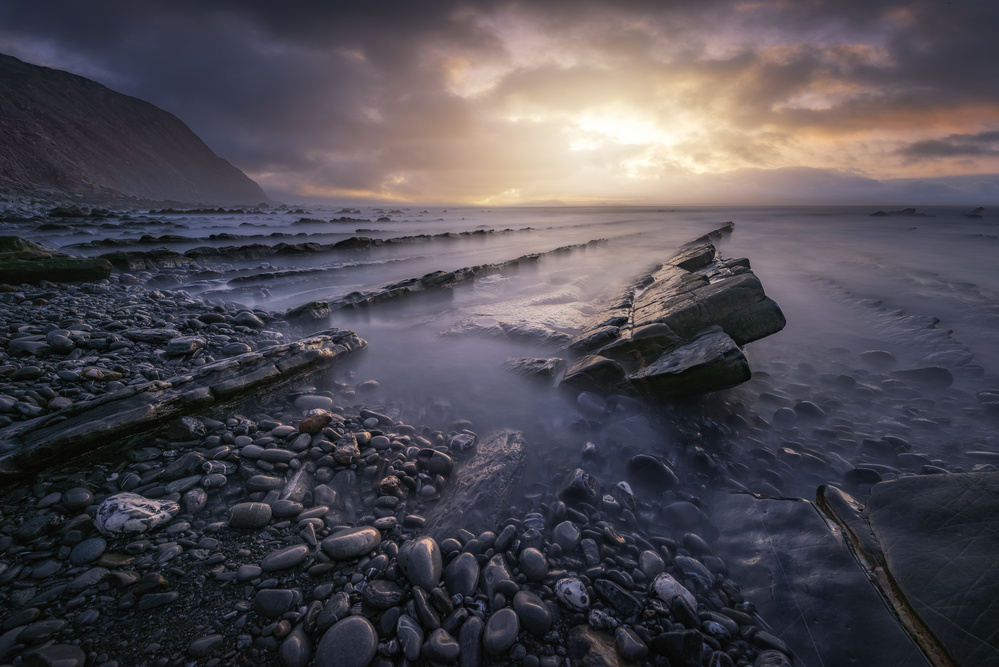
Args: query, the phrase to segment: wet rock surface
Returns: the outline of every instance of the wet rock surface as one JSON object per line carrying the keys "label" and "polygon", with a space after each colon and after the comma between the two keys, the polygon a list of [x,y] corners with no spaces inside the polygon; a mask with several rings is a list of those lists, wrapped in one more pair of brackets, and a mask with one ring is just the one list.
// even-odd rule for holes
{"label": "wet rock surface", "polygon": [[750,368],[740,346],[783,330],[786,320],[778,305],[764,293],[763,287],[746,260],[717,258],[715,248],[709,240],[688,247],[658,269],[634,282],[627,292],[570,342],[569,349],[587,356],[592,361],[568,367],[562,383],[583,389],[633,390],[652,399],[685,398],[735,386],[750,379]]}

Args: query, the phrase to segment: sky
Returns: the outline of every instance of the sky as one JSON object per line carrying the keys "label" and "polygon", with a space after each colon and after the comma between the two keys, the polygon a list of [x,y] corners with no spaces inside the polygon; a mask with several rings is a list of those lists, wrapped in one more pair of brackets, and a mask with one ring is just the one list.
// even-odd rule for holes
{"label": "sky", "polygon": [[120,92],[147,100],[183,119],[214,151],[247,173],[276,200],[368,203],[712,205],[716,204],[947,203],[976,205],[999,201],[999,2],[992,0],[893,2],[878,0],[554,0],[522,2],[440,0],[367,2],[216,0],[148,1],[0,0],[0,53],[86,76]]}

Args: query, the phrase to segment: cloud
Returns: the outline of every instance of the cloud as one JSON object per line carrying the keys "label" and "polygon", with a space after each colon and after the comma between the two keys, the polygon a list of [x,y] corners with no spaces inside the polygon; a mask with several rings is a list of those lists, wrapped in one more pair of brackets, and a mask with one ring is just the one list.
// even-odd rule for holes
{"label": "cloud", "polygon": [[698,4],[673,0],[551,0],[542,4],[504,0],[359,3],[176,0],[172,3],[53,0],[46,3],[0,3],[0,50],[29,61],[71,70],[176,113],[215,150],[269,188],[284,193],[436,201],[485,201],[515,191],[526,199],[623,198],[659,201],[693,183],[706,197],[739,191],[797,200],[778,183],[803,183],[802,191],[822,193],[804,173],[840,174],[867,180],[835,189],[842,197],[861,196],[880,181],[999,171],[994,119],[999,111],[999,82],[992,65],[999,57],[999,44],[983,26],[999,25],[999,4],[981,0],[945,5],[928,1],[854,0],[790,3],[777,0],[707,0]]}
{"label": "cloud", "polygon": [[953,134],[941,139],[937,139],[918,141],[899,149],[898,153],[913,160],[920,160],[944,157],[977,156],[986,156],[999,155],[999,131],[986,131],[973,134]]}

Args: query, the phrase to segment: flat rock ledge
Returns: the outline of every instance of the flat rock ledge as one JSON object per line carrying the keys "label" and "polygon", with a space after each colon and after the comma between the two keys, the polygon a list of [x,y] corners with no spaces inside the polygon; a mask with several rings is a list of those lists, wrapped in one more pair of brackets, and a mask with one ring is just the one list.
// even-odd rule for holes
{"label": "flat rock ledge", "polygon": [[873,485],[865,507],[835,487],[823,486],[818,491],[818,504],[844,532],[860,564],[899,619],[933,665],[966,665],[994,663],[999,639],[999,603],[995,594],[999,586],[999,571],[994,565],[999,539],[999,472],[975,472],[910,476]]}
{"label": "flat rock ledge", "polygon": [[220,414],[240,402],[323,371],[352,353],[366,347],[367,343],[352,331],[332,329],[299,340],[228,358],[203,366],[188,374],[129,386],[116,392],[78,403],[58,412],[8,426],[0,430],[0,479],[37,471],[112,446],[128,446],[130,436],[141,435],[147,438],[166,428],[173,419],[196,412]]}
{"label": "flat rock ledge", "polygon": [[568,345],[570,350],[582,356],[567,369],[561,384],[582,391],[616,391],[642,395],[650,399],[679,399],[733,387],[751,378],[751,371],[741,346],[780,331],[787,324],[779,305],[767,296],[759,279],[752,273],[748,259],[720,259],[709,235],[682,249],[674,258],[633,282],[621,297],[592,320],[590,325]]}
{"label": "flat rock ledge", "polygon": [[490,530],[500,523],[505,513],[517,496],[517,486],[526,462],[527,451],[521,432],[503,428],[495,432],[476,446],[475,456],[459,463],[454,477],[457,481],[440,501],[430,509],[426,517],[425,534],[441,541],[456,534],[461,528],[477,534]]}

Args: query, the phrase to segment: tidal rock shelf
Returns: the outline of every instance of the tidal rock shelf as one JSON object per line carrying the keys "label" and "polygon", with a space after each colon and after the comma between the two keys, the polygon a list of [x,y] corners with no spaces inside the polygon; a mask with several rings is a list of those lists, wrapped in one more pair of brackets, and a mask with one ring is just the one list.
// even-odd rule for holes
{"label": "tidal rock shelf", "polygon": [[0,432],[0,476],[10,476],[40,470],[51,464],[87,454],[112,442],[123,447],[131,436],[147,437],[172,419],[197,411],[209,414],[232,409],[233,405],[251,395],[258,399],[265,391],[272,391],[323,372],[349,354],[364,347],[366,343],[350,331],[333,330],[289,343],[276,345],[201,366],[189,374],[128,386],[109,394],[73,404],[58,412],[8,426]]}
{"label": "tidal rock shelf", "polygon": [[[362,236],[354,236],[332,243],[323,244],[314,242],[287,243],[281,242],[275,244],[255,243],[236,246],[198,246],[182,253],[165,249],[146,251],[118,251],[102,254],[101,258],[110,261],[115,267],[125,271],[145,270],[167,266],[183,266],[195,262],[230,261],[307,255],[346,251],[363,251],[386,246],[409,245],[431,242],[482,238],[490,235],[532,231],[530,227],[521,229],[481,230],[414,235],[384,239]],[[213,234],[208,239],[172,234],[158,236],[144,235],[139,238],[113,238],[90,241],[71,245],[69,249],[93,249],[155,244],[188,244],[209,241],[236,241],[258,237],[253,237],[230,234]],[[312,235],[303,232],[298,234],[282,233],[272,233],[266,238],[307,238]]]}
{"label": "tidal rock shelf", "polygon": [[314,301],[291,309],[284,314],[289,321],[301,323],[324,320],[333,312],[340,310],[365,308],[381,303],[435,291],[448,290],[475,279],[500,273],[515,271],[522,267],[538,262],[542,257],[567,253],[597,246],[606,242],[602,239],[594,239],[589,242],[559,247],[548,251],[528,254],[506,261],[460,268],[452,271],[436,271],[417,278],[411,278],[387,285],[381,288],[365,292],[352,292],[338,299],[330,301]]}
{"label": "tidal rock shelf", "polygon": [[766,295],[758,278],[752,272],[747,259],[720,259],[713,244],[706,240],[686,248],[668,262],[634,282],[625,294],[602,312],[569,346],[569,350],[584,355],[566,370],[562,383],[583,390],[634,392],[655,400],[683,398],[736,386],[752,377],[747,360],[740,347],[781,330],[787,323],[778,305]]}
{"label": "tidal rock shelf", "polygon": [[999,583],[999,575],[993,565],[999,533],[999,472],[977,472],[908,477],[874,485],[865,506],[833,486],[819,489],[818,504],[847,535],[860,564],[885,597],[904,626],[934,665],[960,665],[985,664],[995,660],[999,610],[994,593]]}

